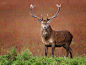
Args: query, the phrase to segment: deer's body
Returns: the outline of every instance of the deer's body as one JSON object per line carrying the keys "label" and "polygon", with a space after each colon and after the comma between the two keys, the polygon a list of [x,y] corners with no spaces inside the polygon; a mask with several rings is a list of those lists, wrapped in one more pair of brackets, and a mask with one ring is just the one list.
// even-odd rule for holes
{"label": "deer's body", "polygon": [[70,46],[70,42],[71,42],[73,37],[70,32],[66,30],[64,31],[56,31],[52,30],[51,26],[49,24],[49,26],[45,31],[42,27],[41,31],[41,35],[42,41],[44,44],[44,45],[48,46],[52,46],[52,44],[55,44],[56,47],[66,46],[64,45],[69,43]]}
{"label": "deer's body", "polygon": [[52,47],[52,57],[54,57],[54,53],[55,47],[61,47],[62,46],[66,49],[67,53],[67,58],[69,53],[70,53],[70,57],[72,58],[72,49],[70,47],[71,42],[73,37],[71,33],[68,31],[57,31],[53,30],[49,24],[52,19],[53,18],[57,17],[58,14],[60,10],[61,4],[60,7],[57,3],[56,5],[58,7],[58,11],[57,12],[53,17],[50,18],[49,19],[47,14],[47,20],[43,20],[43,17],[42,19],[36,16],[33,12],[34,11],[32,11],[35,6],[36,5],[32,6],[34,5],[30,5],[32,16],[33,17],[38,19],[41,24],[41,35],[42,41],[45,46],[45,56],[47,56],[48,48],[48,47]]}

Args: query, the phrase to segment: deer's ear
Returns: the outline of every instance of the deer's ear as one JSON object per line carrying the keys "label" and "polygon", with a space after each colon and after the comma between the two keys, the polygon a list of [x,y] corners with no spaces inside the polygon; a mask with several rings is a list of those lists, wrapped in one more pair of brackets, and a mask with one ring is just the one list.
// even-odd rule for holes
{"label": "deer's ear", "polygon": [[47,23],[50,23],[52,20],[53,19],[47,19]]}

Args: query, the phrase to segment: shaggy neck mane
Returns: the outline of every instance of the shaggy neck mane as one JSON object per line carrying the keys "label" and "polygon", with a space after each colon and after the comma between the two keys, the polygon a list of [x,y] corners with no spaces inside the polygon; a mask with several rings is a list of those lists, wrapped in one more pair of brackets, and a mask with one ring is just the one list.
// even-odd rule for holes
{"label": "shaggy neck mane", "polygon": [[52,29],[50,25],[46,28],[48,29],[43,29],[42,27],[41,33],[42,37],[46,39],[46,40],[50,38],[52,31]]}

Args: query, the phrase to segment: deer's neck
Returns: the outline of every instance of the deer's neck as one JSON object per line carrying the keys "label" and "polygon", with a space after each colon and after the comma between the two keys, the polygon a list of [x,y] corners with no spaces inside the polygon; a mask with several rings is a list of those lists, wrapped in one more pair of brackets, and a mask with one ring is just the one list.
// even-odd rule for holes
{"label": "deer's neck", "polygon": [[48,29],[45,29],[41,28],[41,34],[43,38],[48,39],[49,39],[52,33],[52,29],[50,25],[46,28]]}

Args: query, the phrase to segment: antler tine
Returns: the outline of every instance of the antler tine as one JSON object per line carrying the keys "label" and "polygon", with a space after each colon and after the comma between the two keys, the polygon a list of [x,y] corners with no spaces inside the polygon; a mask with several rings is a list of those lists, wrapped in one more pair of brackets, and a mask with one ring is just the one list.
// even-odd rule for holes
{"label": "antler tine", "polygon": [[48,18],[48,13],[47,15],[47,20]]}
{"label": "antler tine", "polygon": [[58,6],[58,10],[57,13],[52,17],[48,19],[51,19],[57,17],[58,14],[60,10],[61,4],[60,5],[56,4],[57,8]]}
{"label": "antler tine", "polygon": [[31,11],[30,15],[33,17],[38,19],[40,20],[42,19],[38,17],[33,13],[32,9],[33,11],[33,9],[36,5],[33,6],[31,3],[30,7]]}
{"label": "antler tine", "polygon": [[49,19],[48,18],[48,13],[47,15],[47,20],[51,20]]}
{"label": "antler tine", "polygon": [[42,15],[41,13],[42,21],[43,19]]}

